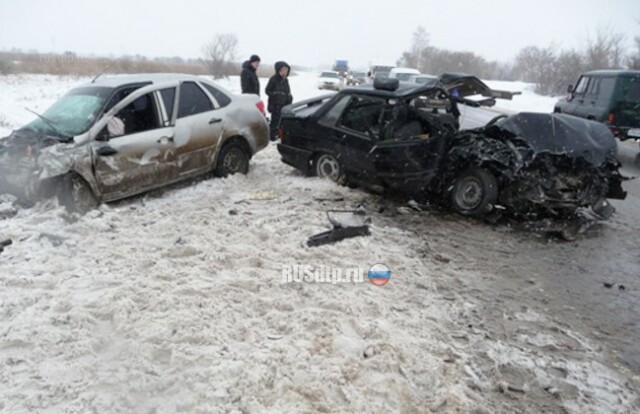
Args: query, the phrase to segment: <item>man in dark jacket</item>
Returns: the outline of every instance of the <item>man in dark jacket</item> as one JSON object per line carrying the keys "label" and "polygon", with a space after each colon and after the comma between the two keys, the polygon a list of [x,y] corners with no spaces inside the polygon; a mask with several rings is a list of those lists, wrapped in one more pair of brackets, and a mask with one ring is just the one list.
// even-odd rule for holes
{"label": "man in dark jacket", "polygon": [[260,95],[260,86],[256,71],[260,64],[260,57],[257,55],[252,55],[249,60],[245,61],[242,66],[242,69],[240,77],[241,79],[241,89],[243,94],[253,94]]}
{"label": "man in dark jacket", "polygon": [[270,78],[265,91],[268,96],[268,110],[271,114],[270,133],[270,139],[274,142],[277,138],[277,129],[279,124],[282,108],[291,103],[293,99],[291,93],[287,77],[289,76],[290,71],[290,67],[285,61],[279,61],[275,63],[275,69],[276,73]]}

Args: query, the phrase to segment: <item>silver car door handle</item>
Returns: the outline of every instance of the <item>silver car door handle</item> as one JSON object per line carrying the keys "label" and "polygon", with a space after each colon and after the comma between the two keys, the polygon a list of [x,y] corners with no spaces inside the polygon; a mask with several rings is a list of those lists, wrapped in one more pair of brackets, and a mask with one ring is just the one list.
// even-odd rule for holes
{"label": "silver car door handle", "polygon": [[209,124],[213,124],[217,123],[222,122],[222,119],[221,118],[217,118],[213,117],[215,118],[210,119]]}
{"label": "silver car door handle", "polygon": [[116,154],[119,152],[114,148],[110,146],[106,145],[99,147],[96,151],[96,153],[100,156],[111,156]]}
{"label": "silver car door handle", "polygon": [[174,142],[174,140],[173,136],[163,136],[157,140],[157,143],[170,142]]}

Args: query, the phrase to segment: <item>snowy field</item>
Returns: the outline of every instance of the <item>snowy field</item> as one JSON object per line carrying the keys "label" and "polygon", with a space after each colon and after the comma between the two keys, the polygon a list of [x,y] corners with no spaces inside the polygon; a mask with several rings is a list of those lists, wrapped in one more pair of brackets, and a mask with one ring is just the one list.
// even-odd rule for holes
{"label": "snowy field", "polygon": [[[525,291],[512,291],[491,273],[462,269],[455,258],[469,256],[471,250],[509,255],[518,255],[518,242],[511,234],[492,231],[487,225],[448,214],[425,213],[421,216],[380,197],[315,178],[306,178],[281,162],[274,145],[254,156],[249,175],[197,181],[99,208],[83,217],[70,217],[53,202],[42,203],[0,222],[0,239],[10,238],[15,242],[0,255],[0,413],[431,413],[489,413],[518,412],[629,413],[637,409],[637,397],[626,374],[604,362],[601,348],[549,313],[544,304],[523,306],[520,295],[545,296],[541,288],[524,276]],[[33,118],[23,107],[42,111],[71,87],[88,80],[47,76],[0,76],[0,137]],[[300,265],[367,269],[378,262],[392,270],[391,282],[379,288],[370,283],[283,283],[283,266]],[[317,248],[306,247],[306,238],[328,228],[326,210],[363,208],[372,219],[371,235]],[[551,112],[555,99],[533,95],[530,84],[489,82],[494,88],[524,91],[501,109]],[[289,80],[295,100],[316,96],[315,76],[302,74]],[[503,288],[505,295],[487,306],[485,294]],[[222,83],[234,92],[240,88],[237,76]],[[500,312],[494,319],[480,311],[490,305]],[[442,248],[445,240],[455,240],[455,252]],[[491,259],[488,255],[476,259],[480,265]]]}

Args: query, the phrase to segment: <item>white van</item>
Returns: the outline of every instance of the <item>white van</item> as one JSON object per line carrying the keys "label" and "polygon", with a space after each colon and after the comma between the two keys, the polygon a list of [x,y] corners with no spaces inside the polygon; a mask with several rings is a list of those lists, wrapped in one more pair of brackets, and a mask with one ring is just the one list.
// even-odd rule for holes
{"label": "white van", "polygon": [[420,75],[421,73],[417,69],[396,67],[391,70],[389,74],[389,78],[395,78],[401,81],[408,81],[411,76]]}

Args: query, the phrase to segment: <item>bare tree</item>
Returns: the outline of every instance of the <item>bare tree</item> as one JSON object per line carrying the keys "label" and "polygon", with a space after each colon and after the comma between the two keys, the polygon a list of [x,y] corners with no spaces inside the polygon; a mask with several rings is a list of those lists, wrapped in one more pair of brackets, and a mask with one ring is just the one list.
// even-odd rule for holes
{"label": "bare tree", "polygon": [[557,47],[552,44],[545,49],[534,46],[529,46],[522,49],[516,57],[515,66],[515,71],[523,81],[528,82],[535,83],[537,92],[543,94],[547,94],[556,92],[557,86],[557,75],[558,71],[556,51]]}
{"label": "bare tree", "polygon": [[634,40],[635,40],[635,50],[633,54],[629,56],[629,60],[628,62],[630,69],[633,69],[640,70],[640,36],[636,36]]}
{"label": "bare tree", "polygon": [[221,33],[214,35],[214,38],[203,46],[203,52],[205,56],[205,60],[210,72],[216,80],[224,77],[228,77],[236,72],[235,64],[238,39],[236,35],[231,33]]}
{"label": "bare tree", "polygon": [[599,27],[596,31],[594,39],[590,35],[587,40],[587,46],[585,52],[586,66],[590,69],[604,69],[621,68],[623,63],[625,51],[624,43],[625,41],[625,35],[621,33],[615,33],[610,27]]}
{"label": "bare tree", "polygon": [[429,36],[424,27],[420,25],[416,30],[413,35],[413,41],[411,53],[415,57],[415,61],[411,67],[420,69],[424,66],[423,61],[425,57],[423,54],[429,45]]}
{"label": "bare tree", "polygon": [[556,94],[561,94],[565,92],[568,85],[574,85],[581,73],[585,71],[585,58],[580,52],[573,50],[561,52],[557,58],[557,70],[556,72],[557,78],[553,87],[553,92]]}

